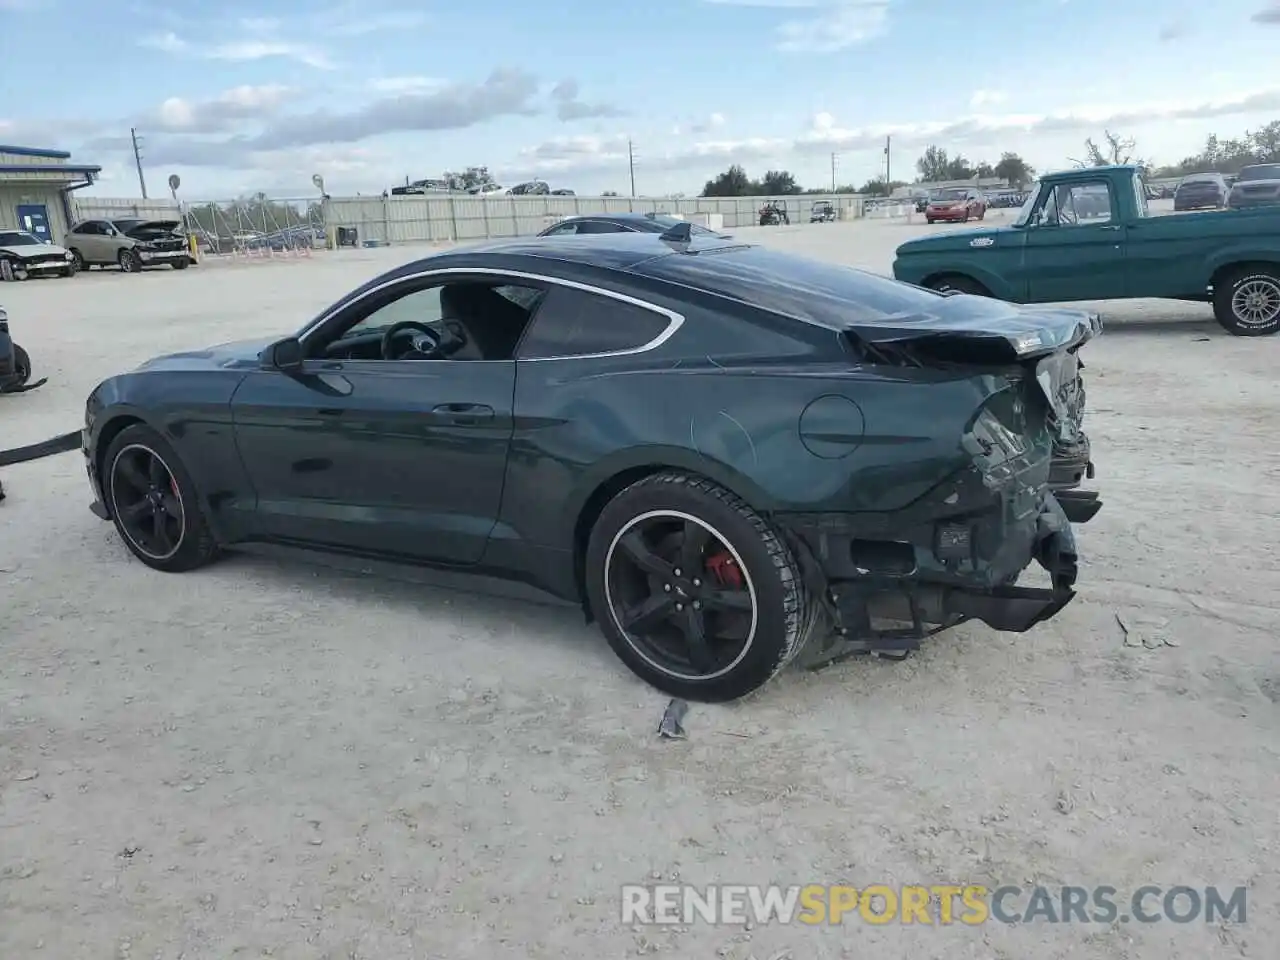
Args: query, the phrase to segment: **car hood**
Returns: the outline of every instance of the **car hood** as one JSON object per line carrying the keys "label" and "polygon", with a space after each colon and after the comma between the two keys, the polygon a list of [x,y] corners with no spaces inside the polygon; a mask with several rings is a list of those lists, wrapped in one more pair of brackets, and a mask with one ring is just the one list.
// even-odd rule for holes
{"label": "car hood", "polygon": [[177,220],[153,220],[140,223],[128,230],[126,236],[137,238],[150,238],[158,236],[174,234],[183,224]]}
{"label": "car hood", "polygon": [[67,250],[57,244],[43,244],[0,245],[0,252],[8,253],[21,258],[29,258],[33,256],[45,256],[49,255],[66,256]]}
{"label": "car hood", "polygon": [[280,337],[227,342],[199,350],[185,351],[163,355],[147,360],[137,370],[199,370],[252,368],[258,365],[259,355],[266,347],[280,339]]}
{"label": "car hood", "polygon": [[931,254],[981,248],[995,248],[1016,240],[1020,232],[1016,227],[980,227],[952,231],[915,238],[900,244],[896,251],[896,256],[900,257],[917,254]]}

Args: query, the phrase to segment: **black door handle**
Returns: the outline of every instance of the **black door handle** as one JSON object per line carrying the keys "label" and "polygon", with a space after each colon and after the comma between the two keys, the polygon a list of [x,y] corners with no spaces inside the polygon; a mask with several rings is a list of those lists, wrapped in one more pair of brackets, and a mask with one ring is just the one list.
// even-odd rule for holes
{"label": "black door handle", "polygon": [[432,416],[456,424],[464,424],[493,419],[496,414],[494,409],[489,405],[474,403],[457,402],[438,405],[431,410]]}

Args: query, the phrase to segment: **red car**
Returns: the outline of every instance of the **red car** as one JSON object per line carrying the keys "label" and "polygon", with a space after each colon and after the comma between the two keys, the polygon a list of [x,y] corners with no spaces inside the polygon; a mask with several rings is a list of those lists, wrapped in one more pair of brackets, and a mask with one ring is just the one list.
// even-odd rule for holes
{"label": "red car", "polygon": [[955,222],[967,222],[970,218],[983,220],[988,206],[982,195],[975,190],[963,188],[942,189],[931,196],[924,212],[927,223],[932,224],[938,221]]}

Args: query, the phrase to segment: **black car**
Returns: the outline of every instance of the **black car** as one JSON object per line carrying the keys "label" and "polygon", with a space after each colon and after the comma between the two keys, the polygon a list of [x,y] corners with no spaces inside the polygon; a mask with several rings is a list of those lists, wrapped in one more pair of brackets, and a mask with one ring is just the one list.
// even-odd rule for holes
{"label": "black car", "polygon": [[1280,204],[1280,163],[1264,163],[1243,167],[1236,181],[1231,187],[1226,205],[1231,209],[1239,209]]}
{"label": "black car", "polygon": [[[930,633],[971,618],[1016,633],[1054,615],[1072,599],[1078,564],[1072,526],[1097,512],[1096,494],[1054,494],[1049,487],[1053,440],[1080,430],[1078,409],[1063,400],[1078,380],[1078,349],[1098,328],[1084,311],[1019,306],[976,296],[948,296],[860,271],[675,229],[670,235],[521,239],[451,250],[398,267],[364,284],[289,335],[162,356],[101,383],[88,398],[82,444],[98,517],[113,520],[130,552],[157,571],[191,571],[231,546],[263,542],[517,579],[582,608],[633,672],[672,695],[705,700],[735,699],[764,684],[802,651],[876,652],[902,657]],[[1012,585],[1033,560],[1050,571],[1051,587]]]}
{"label": "black car", "polygon": [[[614,214],[592,214],[567,217],[540,232],[538,237],[631,233],[661,234],[674,227],[688,222],[669,215],[654,213],[618,213]],[[731,239],[730,235],[718,232],[697,224],[689,223],[692,233],[697,237]]]}
{"label": "black car", "polygon": [[1187,176],[1180,181],[1174,193],[1174,210],[1178,212],[1205,209],[1216,209],[1224,207],[1231,189],[1221,173],[1207,173]]}

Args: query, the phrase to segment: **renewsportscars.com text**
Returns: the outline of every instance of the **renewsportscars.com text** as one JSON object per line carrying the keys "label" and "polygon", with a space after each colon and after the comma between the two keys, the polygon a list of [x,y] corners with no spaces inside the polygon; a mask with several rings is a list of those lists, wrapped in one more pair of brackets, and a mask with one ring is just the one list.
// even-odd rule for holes
{"label": "renewsportscars.com text", "polygon": [[1221,921],[1247,922],[1246,887],[1231,888],[1145,885],[1125,894],[1111,886],[1024,887],[1012,885],[993,887],[954,884],[849,886],[816,884],[788,886],[714,885],[702,887],[674,884],[653,886],[631,885],[622,888],[621,919],[626,924],[772,924],[834,925],[853,921],[871,924],[978,925],[994,921],[1007,924],[1048,923],[1213,923]]}

